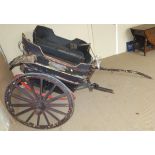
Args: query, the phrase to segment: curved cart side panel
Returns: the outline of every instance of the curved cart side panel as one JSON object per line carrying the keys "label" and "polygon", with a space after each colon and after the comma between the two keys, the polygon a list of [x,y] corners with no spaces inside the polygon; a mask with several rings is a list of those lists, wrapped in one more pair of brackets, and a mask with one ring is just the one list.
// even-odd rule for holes
{"label": "curved cart side panel", "polygon": [[40,47],[37,45],[33,43],[25,37],[25,36],[24,32],[22,35],[22,42],[24,50],[25,51],[27,51],[25,52],[29,54],[32,53],[37,56],[42,56],[43,58],[44,55]]}

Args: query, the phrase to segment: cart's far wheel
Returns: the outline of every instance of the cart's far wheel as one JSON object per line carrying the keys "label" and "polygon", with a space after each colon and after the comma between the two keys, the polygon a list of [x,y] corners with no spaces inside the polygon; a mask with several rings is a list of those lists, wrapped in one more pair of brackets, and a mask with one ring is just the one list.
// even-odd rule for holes
{"label": "cart's far wheel", "polygon": [[60,81],[54,77],[45,74],[33,73],[29,73],[27,74],[21,75],[16,77],[8,86],[5,93],[5,100],[6,106],[8,110],[14,118],[23,124],[30,127],[41,129],[47,129],[56,127],[63,124],[64,123],[72,116],[74,108],[74,101],[72,93],[68,88],[66,85],[65,85]]}

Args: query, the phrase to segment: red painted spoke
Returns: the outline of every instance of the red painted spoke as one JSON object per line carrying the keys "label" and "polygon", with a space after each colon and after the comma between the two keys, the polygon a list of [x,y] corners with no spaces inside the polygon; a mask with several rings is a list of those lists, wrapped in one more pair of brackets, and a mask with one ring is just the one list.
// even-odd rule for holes
{"label": "red painted spoke", "polygon": [[47,103],[50,103],[55,101],[61,98],[66,96],[66,94],[64,93],[62,94],[61,94],[48,100],[47,99]]}
{"label": "red painted spoke", "polygon": [[32,110],[33,110],[33,108],[29,108],[27,109],[22,111],[16,114],[15,116],[18,116],[28,112]]}
{"label": "red painted spoke", "polygon": [[26,122],[30,122],[29,121],[33,116],[35,112],[33,111],[27,119]]}
{"label": "red painted spoke", "polygon": [[28,80],[27,78],[25,79],[27,83],[31,89],[32,92],[37,99],[38,97],[36,93],[33,85],[30,81],[31,80]]}
{"label": "red painted spoke", "polygon": [[48,92],[45,96],[44,99],[46,100],[47,99],[49,95],[51,95],[54,90],[56,86],[55,84]]}
{"label": "red painted spoke", "polygon": [[64,115],[68,114],[66,113],[65,113],[59,110],[49,107],[48,110],[50,110],[57,113]]}
{"label": "red painted spoke", "polygon": [[40,94],[42,97],[43,85],[43,79],[41,77],[40,82]]}
{"label": "red painted spoke", "polygon": [[43,112],[43,114],[48,125],[50,125],[50,123],[45,112]]}
{"label": "red painted spoke", "polygon": [[23,101],[30,103],[33,103],[33,101],[29,99],[23,97],[16,94],[12,94],[12,97],[17,99]]}
{"label": "red painted spoke", "polygon": [[54,114],[47,110],[46,112],[50,115],[56,120],[59,122],[61,120],[59,118],[54,115]]}
{"label": "red painted spoke", "polygon": [[16,87],[19,91],[20,92],[29,98],[33,100],[34,100],[33,96],[30,94],[29,90],[28,90],[25,88],[21,88],[20,86],[16,86]]}

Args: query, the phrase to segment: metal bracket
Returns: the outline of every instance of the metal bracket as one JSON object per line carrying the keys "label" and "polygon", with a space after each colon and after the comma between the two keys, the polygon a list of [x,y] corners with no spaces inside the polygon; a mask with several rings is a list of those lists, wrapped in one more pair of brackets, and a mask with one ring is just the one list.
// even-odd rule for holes
{"label": "metal bracket", "polygon": [[111,89],[105,88],[100,86],[96,83],[92,83],[88,82],[89,83],[82,83],[76,90],[76,91],[79,90],[87,88],[90,90],[88,91],[93,91],[93,89],[99,90],[100,91],[104,91],[105,92],[114,94],[114,91]]}
{"label": "metal bracket", "polygon": [[101,91],[104,91],[105,92],[114,94],[114,91],[111,89],[99,86],[97,83],[92,83],[91,85],[90,83],[89,90],[92,91],[94,89]]}

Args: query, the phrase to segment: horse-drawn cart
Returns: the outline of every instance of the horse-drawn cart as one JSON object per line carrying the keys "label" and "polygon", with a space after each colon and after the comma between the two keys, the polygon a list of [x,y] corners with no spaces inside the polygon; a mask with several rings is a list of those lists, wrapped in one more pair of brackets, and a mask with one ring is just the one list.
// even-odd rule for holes
{"label": "horse-drawn cart", "polygon": [[66,122],[72,115],[74,110],[74,101],[75,97],[73,92],[79,89],[88,88],[91,90],[94,89],[111,93],[113,93],[113,90],[106,88],[100,87],[98,84],[90,82],[90,79],[96,69],[104,70],[109,71],[119,71],[138,74],[144,77],[151,79],[149,76],[142,73],[130,70],[114,69],[109,69],[100,67],[97,59],[94,54],[90,54],[91,49],[91,45],[80,39],[68,40],[55,35],[52,29],[47,28],[42,26],[37,26],[33,33],[33,44],[30,40],[29,41],[23,33],[22,36],[22,41],[19,47],[23,53],[22,55],[14,59],[10,63],[10,70],[19,65],[21,70],[24,74],[17,75],[13,80],[8,86],[6,90],[5,97],[5,102],[8,110],[14,118],[23,124],[34,128],[43,129],[47,129],[59,126]]}

